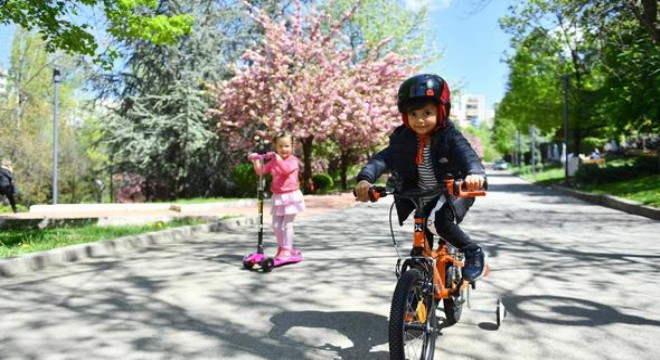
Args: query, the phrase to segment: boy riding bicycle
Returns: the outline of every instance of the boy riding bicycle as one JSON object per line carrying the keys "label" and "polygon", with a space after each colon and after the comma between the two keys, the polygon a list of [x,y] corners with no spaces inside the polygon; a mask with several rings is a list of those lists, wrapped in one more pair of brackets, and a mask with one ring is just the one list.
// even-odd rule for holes
{"label": "boy riding bicycle", "polygon": [[[355,192],[357,199],[364,202],[369,200],[368,191],[379,176],[388,170],[396,174],[401,182],[401,190],[421,189],[428,190],[442,186],[444,177],[449,176],[463,178],[467,191],[475,191],[481,189],[486,183],[485,171],[480,159],[468,142],[449,120],[450,106],[450,92],[447,83],[440,76],[429,74],[420,74],[412,77],[404,81],[399,88],[397,104],[404,124],[396,128],[390,137],[389,145],[370,159],[358,174]],[[458,226],[473,203],[475,198],[451,198],[445,201],[444,197],[440,197],[429,205],[428,228],[433,234],[440,236],[465,254],[465,266],[462,273],[466,281],[474,281],[484,272],[484,254],[480,246],[473,242]],[[399,222],[403,223],[414,209],[414,205],[405,201],[395,201]],[[429,244],[432,244],[432,237],[429,233]]]}

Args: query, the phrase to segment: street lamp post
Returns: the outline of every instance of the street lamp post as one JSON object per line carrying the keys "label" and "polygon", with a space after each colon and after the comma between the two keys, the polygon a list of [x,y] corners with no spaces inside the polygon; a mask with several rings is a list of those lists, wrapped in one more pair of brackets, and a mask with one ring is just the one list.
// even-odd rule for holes
{"label": "street lamp post", "polygon": [[564,181],[566,184],[568,181],[568,122],[568,105],[569,75],[562,75],[563,89],[563,116],[564,138],[565,146],[566,150],[564,153],[565,158],[564,159],[565,180]]}
{"label": "street lamp post", "polygon": [[53,205],[58,204],[58,125],[57,127],[58,119],[59,93],[60,73],[59,68],[55,67],[53,70],[54,96],[53,126],[53,168],[52,191],[53,195],[52,201]]}
{"label": "street lamp post", "polygon": [[517,161],[518,167],[521,167],[523,162],[523,156],[521,150],[521,135],[520,130],[517,130],[516,136],[518,157],[517,156]]}
{"label": "street lamp post", "polygon": [[531,168],[532,174],[535,174],[536,161],[537,161],[535,152],[536,148],[535,129],[534,125],[532,125],[529,130],[530,132],[531,153],[531,161],[530,159],[531,164]]}

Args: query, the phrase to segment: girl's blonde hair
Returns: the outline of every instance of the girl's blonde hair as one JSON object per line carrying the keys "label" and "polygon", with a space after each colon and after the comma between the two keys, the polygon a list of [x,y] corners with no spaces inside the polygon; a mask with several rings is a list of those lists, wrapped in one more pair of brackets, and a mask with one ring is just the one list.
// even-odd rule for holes
{"label": "girl's blonde hair", "polygon": [[279,139],[285,138],[289,138],[292,142],[293,144],[293,139],[294,141],[292,134],[288,131],[280,131],[282,132],[278,132],[273,138],[273,144],[276,144]]}
{"label": "girl's blonde hair", "polygon": [[4,158],[3,158],[1,162],[1,166],[11,167],[12,165],[12,161],[10,159]]}

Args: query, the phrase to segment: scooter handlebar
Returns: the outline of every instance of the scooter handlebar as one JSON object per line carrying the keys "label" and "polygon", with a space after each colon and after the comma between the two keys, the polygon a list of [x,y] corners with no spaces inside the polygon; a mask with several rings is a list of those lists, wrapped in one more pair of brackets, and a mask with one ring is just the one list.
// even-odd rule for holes
{"label": "scooter handlebar", "polygon": [[274,152],[270,152],[263,154],[259,154],[255,153],[248,155],[248,161],[253,161],[258,160],[267,161],[271,160],[276,157],[276,153]]}

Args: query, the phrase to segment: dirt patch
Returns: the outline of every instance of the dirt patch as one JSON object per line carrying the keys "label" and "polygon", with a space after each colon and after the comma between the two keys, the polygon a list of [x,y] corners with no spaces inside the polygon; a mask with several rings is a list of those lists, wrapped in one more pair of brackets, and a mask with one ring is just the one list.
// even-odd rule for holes
{"label": "dirt patch", "polygon": [[354,207],[358,203],[352,193],[348,192],[347,193],[343,193],[328,195],[306,195],[305,198],[306,212],[320,212]]}

